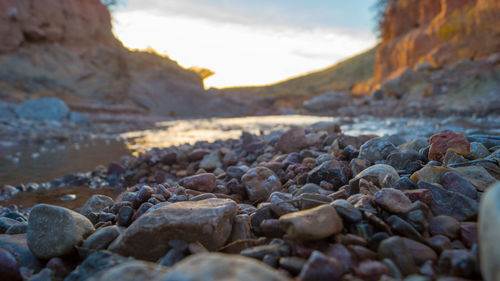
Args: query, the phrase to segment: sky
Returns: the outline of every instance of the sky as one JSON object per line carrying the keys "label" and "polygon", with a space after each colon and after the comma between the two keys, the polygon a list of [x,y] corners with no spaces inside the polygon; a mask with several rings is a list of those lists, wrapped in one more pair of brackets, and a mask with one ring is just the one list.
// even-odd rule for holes
{"label": "sky", "polygon": [[126,46],[132,49],[154,48],[158,53],[167,55],[184,67],[188,68],[193,66],[207,68],[215,72],[215,75],[205,80],[206,87],[219,87],[261,85],[269,84],[308,72],[324,68],[353,55],[370,48],[376,44],[374,13],[373,6],[376,0],[205,0],[128,0],[126,5],[117,9],[113,14],[114,33]]}

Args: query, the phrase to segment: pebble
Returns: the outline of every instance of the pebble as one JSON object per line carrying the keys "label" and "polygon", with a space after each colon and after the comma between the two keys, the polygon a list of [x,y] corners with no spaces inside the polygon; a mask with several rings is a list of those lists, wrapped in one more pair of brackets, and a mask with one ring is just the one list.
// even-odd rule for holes
{"label": "pebble", "polygon": [[77,245],[94,232],[94,227],[88,219],[80,214],[65,208],[61,207],[43,204],[40,204],[33,207],[28,218],[27,241],[29,248],[41,260],[67,255],[73,253]]}
{"label": "pebble", "polygon": [[199,174],[184,178],[179,181],[179,184],[184,187],[189,189],[196,190],[202,192],[212,192],[216,186],[216,178],[214,174],[208,173],[201,173],[203,174]]}
{"label": "pebble", "polygon": [[302,269],[296,280],[303,281],[330,280],[335,281],[341,279],[343,272],[343,266],[334,258],[328,257],[318,251],[314,251],[311,255]]}
{"label": "pebble", "polygon": [[454,218],[449,216],[444,215],[440,215],[433,218],[429,221],[429,230],[431,235],[443,235],[453,240],[458,239],[460,225],[458,221]]}
{"label": "pebble", "polygon": [[351,223],[355,223],[361,221],[362,217],[362,213],[356,208],[346,200],[340,199],[333,201],[331,204],[342,218],[344,220]]}
{"label": "pebble", "polygon": [[91,249],[95,250],[106,249],[109,245],[115,238],[119,236],[120,232],[117,226],[110,226],[104,227],[98,230],[87,238],[83,243],[82,247],[86,249]]}
{"label": "pebble", "polygon": [[275,173],[271,170],[267,168],[263,167],[257,167],[252,169],[251,169],[242,177],[242,181],[245,186],[249,200],[253,202],[258,202],[265,201],[269,196],[273,192],[281,190],[281,183]]}
{"label": "pebble", "polygon": [[479,215],[479,240],[481,243],[479,249],[479,258],[481,261],[481,272],[484,279],[488,281],[497,280],[500,275],[500,249],[500,245],[498,242],[498,238],[500,234],[500,211],[498,207],[498,204],[500,196],[500,183],[497,183],[489,188],[482,197]]}
{"label": "pebble", "polygon": [[369,162],[374,163],[381,160],[385,160],[392,152],[397,151],[395,145],[388,141],[383,138],[374,138],[361,145],[359,154],[359,158],[368,160]]}
{"label": "pebble", "polygon": [[341,219],[333,207],[328,205],[323,205],[310,209],[296,212],[284,215],[279,218],[279,222],[282,228],[286,231],[287,235],[290,239],[305,240],[316,240],[325,238],[329,236],[340,232],[343,228],[343,224]]}
{"label": "pebble", "polygon": [[90,213],[98,213],[107,207],[111,207],[114,204],[113,199],[107,196],[103,195],[92,195],[86,202],[82,208],[81,209],[80,213],[85,216],[86,216]]}
{"label": "pebble", "polygon": [[400,178],[398,172],[391,166],[383,164],[377,164],[367,168],[361,172],[353,179],[349,181],[349,185],[354,192],[357,192],[359,189],[359,180],[364,179],[375,184],[379,187],[385,187],[383,183],[386,177],[389,176],[396,182]]}
{"label": "pebble", "polygon": [[401,214],[406,213],[410,211],[412,207],[412,203],[408,197],[401,191],[393,188],[385,188],[375,194],[374,198],[374,202],[386,210],[392,213]]}
{"label": "pebble", "polygon": [[302,128],[292,128],[280,136],[279,140],[276,144],[276,150],[286,153],[295,152],[299,151],[307,146],[307,142],[305,130]]}

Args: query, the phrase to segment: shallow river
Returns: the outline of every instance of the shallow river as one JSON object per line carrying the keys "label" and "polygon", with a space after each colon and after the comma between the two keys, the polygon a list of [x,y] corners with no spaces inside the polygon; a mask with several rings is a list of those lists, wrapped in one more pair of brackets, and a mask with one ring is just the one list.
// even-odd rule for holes
{"label": "shallow river", "polygon": [[341,119],[328,117],[306,116],[292,116],[271,116],[236,118],[223,118],[192,120],[183,120],[158,123],[156,129],[126,133],[120,136],[106,139],[97,139],[80,143],[64,144],[53,146],[42,146],[22,147],[18,146],[0,147],[0,186],[7,184],[15,185],[20,183],[39,182],[45,182],[69,173],[84,172],[92,170],[98,165],[106,165],[112,161],[118,161],[121,156],[136,153],[154,147],[165,147],[200,141],[213,141],[219,139],[239,138],[243,131],[259,134],[267,134],[273,131],[285,130],[293,126],[305,126],[320,122],[336,122],[340,124],[343,132],[353,135],[369,134],[384,135],[397,133],[407,137],[422,136],[429,136],[436,132],[447,129],[458,131],[468,134],[481,134],[486,133],[500,136],[500,119],[480,119],[452,118],[436,120],[426,119],[375,119],[371,118],[351,119]]}

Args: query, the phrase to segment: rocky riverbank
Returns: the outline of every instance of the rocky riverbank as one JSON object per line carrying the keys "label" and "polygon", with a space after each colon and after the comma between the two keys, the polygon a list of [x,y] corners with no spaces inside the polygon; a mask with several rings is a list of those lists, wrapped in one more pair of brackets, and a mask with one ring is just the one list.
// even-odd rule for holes
{"label": "rocky riverbank", "polygon": [[1,190],[4,201],[0,216],[0,279],[6,280],[172,280],[461,280],[494,279],[497,257],[494,246],[499,226],[495,195],[500,186],[492,187],[500,178],[500,141],[498,137],[482,136],[467,136],[449,131],[439,133],[429,138],[380,137],[364,135],[357,137],[342,134],[337,126],[294,128],[281,135],[253,135],[245,132],[240,139],[198,143],[148,151],[136,157],[123,157],[120,161],[76,177],[54,180],[46,189],[60,189],[69,186],[110,185],[125,188],[119,196],[92,195],[86,203],[73,210],[46,204],[31,206],[12,205],[17,193],[29,191],[27,186],[6,186]]}

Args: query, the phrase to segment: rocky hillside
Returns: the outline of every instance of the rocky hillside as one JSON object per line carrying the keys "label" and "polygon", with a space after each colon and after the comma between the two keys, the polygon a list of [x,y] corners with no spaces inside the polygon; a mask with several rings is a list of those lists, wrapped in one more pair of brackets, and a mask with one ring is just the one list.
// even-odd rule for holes
{"label": "rocky hillside", "polygon": [[124,105],[154,115],[182,117],[190,117],[220,115],[232,115],[231,109],[238,112],[239,108],[225,99],[208,94],[204,89],[202,78],[194,71],[186,70],[170,59],[153,53],[129,51],[113,36],[109,12],[98,0],[0,0],[0,100],[17,103],[33,98],[54,96],[60,98],[70,105]]}
{"label": "rocky hillside", "polygon": [[397,0],[388,5],[381,27],[382,37],[382,42],[378,50],[375,71],[375,81],[380,82],[409,68],[415,68],[418,64],[426,62],[437,68],[453,65],[464,59],[474,60],[487,57],[500,51],[500,1],[496,0]]}

